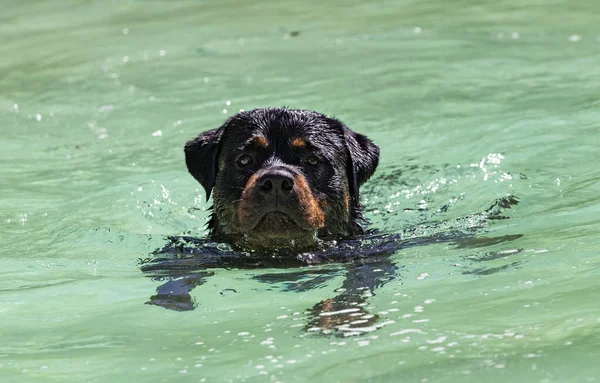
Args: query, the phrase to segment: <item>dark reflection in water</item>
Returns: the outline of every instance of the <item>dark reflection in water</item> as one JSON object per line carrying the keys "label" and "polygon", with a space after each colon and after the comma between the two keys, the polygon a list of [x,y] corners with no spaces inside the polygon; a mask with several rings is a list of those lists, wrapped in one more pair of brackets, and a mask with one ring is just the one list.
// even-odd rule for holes
{"label": "dark reflection in water", "polygon": [[339,268],[311,269],[302,268],[300,271],[291,271],[287,270],[281,273],[266,273],[253,276],[252,279],[274,286],[268,290],[277,290],[287,292],[301,293],[324,287],[325,287],[330,280],[335,277],[339,276],[343,273]]}
{"label": "dark reflection in water", "polygon": [[181,273],[181,275],[174,274],[170,276],[158,277],[152,278],[156,281],[163,282],[156,290],[156,294],[150,297],[150,300],[146,303],[163,307],[167,309],[178,311],[186,311],[193,310],[196,304],[190,293],[194,288],[203,284],[207,278],[215,273],[206,271],[208,272],[188,273]]}
{"label": "dark reflection in water", "polygon": [[[391,234],[372,233],[363,237],[325,244],[323,248],[308,252],[295,253],[289,250],[273,251],[248,251],[210,240],[184,236],[168,237],[168,242],[146,259],[140,261],[142,271],[155,280],[161,283],[147,303],[178,311],[194,310],[197,304],[190,294],[193,289],[203,284],[213,273],[210,269],[247,269],[280,268],[283,272],[260,273],[251,278],[278,289],[293,293],[304,292],[325,286],[333,278],[343,275],[344,280],[336,295],[317,303],[307,311],[308,318],[304,328],[309,333],[343,335],[372,331],[384,325],[378,316],[367,311],[369,298],[375,295],[377,289],[389,282],[400,278],[402,267],[392,261],[391,256],[402,249],[439,243],[454,243],[459,248],[481,248],[519,239],[523,235],[507,235],[493,238],[477,236],[483,233],[489,219],[495,219],[501,211],[517,203],[517,199],[509,196],[497,201],[485,212],[448,222],[442,222],[422,225]],[[512,267],[518,267],[519,261],[493,268],[480,267],[464,274],[486,275]],[[304,267],[316,264],[324,265],[318,268]]]}
{"label": "dark reflection in water", "polygon": [[455,244],[458,249],[467,248],[479,248],[484,247],[491,246],[505,242],[509,242],[513,241],[522,237],[524,235],[518,234],[516,235],[507,235],[495,237],[476,237],[460,239],[456,240]]}
{"label": "dark reflection in water", "polygon": [[494,274],[503,271],[511,269],[517,269],[524,262],[520,261],[516,261],[518,262],[513,262],[509,264],[496,267],[484,268],[477,268],[473,270],[463,272],[463,274],[467,274],[478,275],[480,276]]}

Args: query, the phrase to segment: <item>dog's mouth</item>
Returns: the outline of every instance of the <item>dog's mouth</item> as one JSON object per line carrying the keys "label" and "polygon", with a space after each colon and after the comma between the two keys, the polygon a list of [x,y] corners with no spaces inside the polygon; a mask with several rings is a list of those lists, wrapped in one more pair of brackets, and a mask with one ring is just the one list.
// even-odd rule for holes
{"label": "dog's mouth", "polygon": [[293,239],[299,237],[306,236],[306,230],[301,228],[301,227],[291,216],[279,211],[271,211],[263,215],[258,221],[256,225],[252,228],[251,232],[257,234],[261,237],[268,239]]}
{"label": "dog's mouth", "polygon": [[238,243],[239,245],[253,249],[277,249],[281,250],[291,248],[297,249],[302,248],[312,248],[319,244],[318,234],[316,229],[303,227],[302,222],[296,220],[288,214],[278,211],[271,211],[266,213],[257,220],[257,224],[251,229],[243,232],[244,237],[242,242]]}

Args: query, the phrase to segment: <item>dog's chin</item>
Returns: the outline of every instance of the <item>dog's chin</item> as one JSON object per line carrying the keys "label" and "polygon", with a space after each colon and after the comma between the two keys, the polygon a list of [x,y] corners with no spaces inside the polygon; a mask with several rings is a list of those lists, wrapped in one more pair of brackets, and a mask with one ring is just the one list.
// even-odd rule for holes
{"label": "dog's chin", "polygon": [[307,230],[302,229],[296,221],[289,216],[279,211],[275,211],[264,214],[257,223],[247,234],[251,236],[254,235],[266,239],[292,239],[306,236]]}
{"label": "dog's chin", "polygon": [[313,229],[304,228],[290,216],[278,211],[274,211],[267,213],[259,219],[256,225],[251,229],[244,233],[245,242],[253,247],[265,248],[302,247],[317,243],[317,231]]}

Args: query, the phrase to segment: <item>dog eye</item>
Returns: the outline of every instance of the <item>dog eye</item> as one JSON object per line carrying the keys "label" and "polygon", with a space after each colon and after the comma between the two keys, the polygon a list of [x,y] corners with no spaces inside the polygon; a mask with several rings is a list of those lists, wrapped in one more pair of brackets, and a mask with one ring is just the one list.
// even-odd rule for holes
{"label": "dog eye", "polygon": [[311,166],[315,166],[319,164],[319,160],[317,157],[313,156],[310,156],[305,159],[305,163]]}
{"label": "dog eye", "polygon": [[252,157],[248,155],[245,154],[245,155],[240,156],[237,161],[238,166],[243,167],[244,167],[252,163]]}

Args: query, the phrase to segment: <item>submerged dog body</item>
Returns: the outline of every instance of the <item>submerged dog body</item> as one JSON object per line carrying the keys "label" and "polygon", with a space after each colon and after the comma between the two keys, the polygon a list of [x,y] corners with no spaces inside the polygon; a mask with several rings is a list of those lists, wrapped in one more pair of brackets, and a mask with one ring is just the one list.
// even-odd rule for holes
{"label": "submerged dog body", "polygon": [[312,111],[281,108],[267,108],[238,113],[231,117],[220,127],[203,133],[185,144],[186,163],[189,171],[205,190],[208,199],[212,192],[214,202],[212,216],[208,225],[212,236],[256,248],[304,247],[315,245],[321,239],[331,239],[361,234],[362,208],[359,202],[359,188],[374,172],[378,164],[379,148],[363,135],[353,132],[340,121]]}

